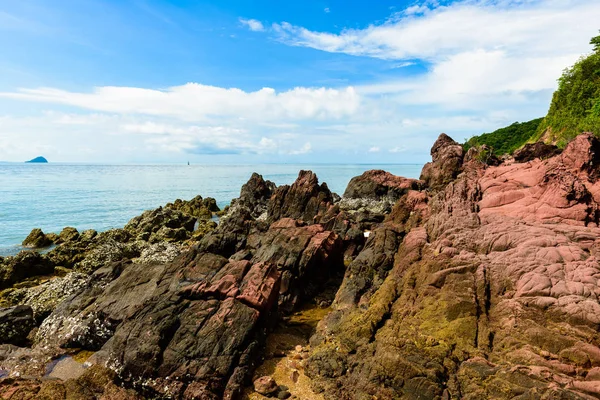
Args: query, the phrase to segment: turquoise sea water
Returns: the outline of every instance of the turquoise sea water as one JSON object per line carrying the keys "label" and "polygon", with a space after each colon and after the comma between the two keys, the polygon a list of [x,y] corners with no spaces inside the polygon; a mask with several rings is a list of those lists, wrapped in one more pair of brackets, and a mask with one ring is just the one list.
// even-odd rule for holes
{"label": "turquoise sea water", "polygon": [[20,250],[19,245],[33,228],[39,227],[45,232],[59,232],[64,226],[73,226],[80,230],[95,229],[99,231],[123,226],[133,217],[148,209],[152,209],[179,198],[190,199],[199,194],[205,197],[215,197],[220,207],[227,205],[233,198],[238,197],[241,186],[247,181],[253,172],[257,172],[278,185],[293,183],[301,169],[314,171],[321,182],[325,181],[331,190],[341,195],[350,179],[370,169],[383,169],[400,176],[415,178],[419,176],[422,165],[295,165],[289,164],[239,165],[123,165],[23,164],[0,164],[0,255],[10,255]]}

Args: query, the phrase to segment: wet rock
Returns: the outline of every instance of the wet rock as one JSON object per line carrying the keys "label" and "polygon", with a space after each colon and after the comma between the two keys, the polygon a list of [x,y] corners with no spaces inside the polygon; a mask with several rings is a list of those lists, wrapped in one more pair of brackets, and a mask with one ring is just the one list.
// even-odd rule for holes
{"label": "wet rock", "polygon": [[544,159],[552,157],[561,153],[561,150],[557,146],[543,143],[544,142],[537,142],[535,143],[530,143],[525,145],[520,149],[516,150],[513,155],[516,162],[527,162],[532,161],[537,158]]}
{"label": "wet rock", "polygon": [[6,343],[18,345],[25,343],[29,333],[34,326],[33,312],[31,308],[32,307],[19,305],[14,307],[0,309],[0,343]]}
{"label": "wet rock", "polygon": [[254,389],[256,392],[266,396],[269,396],[276,393],[279,389],[277,384],[273,378],[269,376],[264,376],[259,378],[254,381]]}
{"label": "wet rock", "polygon": [[43,248],[52,245],[52,241],[45,235],[41,229],[37,228],[32,230],[30,234],[27,237],[22,243],[23,246],[33,248]]}

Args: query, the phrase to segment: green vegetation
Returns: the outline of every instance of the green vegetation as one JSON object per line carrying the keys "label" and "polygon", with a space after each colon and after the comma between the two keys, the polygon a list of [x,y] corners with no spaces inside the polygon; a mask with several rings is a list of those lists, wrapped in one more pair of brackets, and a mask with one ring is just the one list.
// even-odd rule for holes
{"label": "green vegetation", "polygon": [[490,133],[485,133],[481,135],[472,137],[464,145],[466,151],[471,147],[483,145],[484,144],[492,147],[494,154],[500,156],[511,153],[525,144],[534,136],[543,118],[539,118],[528,122],[520,123],[516,122],[509,126]]}
{"label": "green vegetation", "polygon": [[534,140],[542,139],[546,142],[554,142],[562,148],[577,135],[583,132],[591,132],[600,136],[600,36],[595,36],[590,42],[594,47],[594,53],[582,58],[570,68],[566,69],[559,81],[559,86],[553,97],[548,114],[538,128]]}
{"label": "green vegetation", "polygon": [[600,35],[591,39],[590,43],[594,50],[592,54],[583,57],[570,68],[565,69],[558,81],[558,90],[554,93],[547,117],[521,123],[515,123],[505,128],[473,137],[464,144],[465,151],[471,147],[485,144],[493,148],[494,154],[498,156],[510,154],[527,143],[542,140],[547,143],[552,143],[564,148],[569,141],[583,132],[591,132],[600,137]]}

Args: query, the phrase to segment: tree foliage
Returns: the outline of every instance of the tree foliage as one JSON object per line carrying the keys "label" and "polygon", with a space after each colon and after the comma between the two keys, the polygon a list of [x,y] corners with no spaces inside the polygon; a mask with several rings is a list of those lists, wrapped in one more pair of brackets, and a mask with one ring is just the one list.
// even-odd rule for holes
{"label": "tree foliage", "polygon": [[535,139],[543,139],[547,141],[556,142],[559,146],[564,145],[578,134],[588,131],[600,136],[600,35],[592,39],[590,43],[594,46],[594,52],[588,56],[583,57],[570,68],[565,70],[559,80],[558,90],[554,93],[548,114],[538,129]]}
{"label": "tree foliage", "polygon": [[542,118],[538,118],[531,121],[521,123],[516,122],[509,126],[490,133],[485,133],[481,135],[472,137],[464,145],[466,151],[471,147],[483,145],[484,144],[492,147],[494,154],[500,156],[507,154],[511,154],[517,149],[521,147],[526,143],[534,136]]}

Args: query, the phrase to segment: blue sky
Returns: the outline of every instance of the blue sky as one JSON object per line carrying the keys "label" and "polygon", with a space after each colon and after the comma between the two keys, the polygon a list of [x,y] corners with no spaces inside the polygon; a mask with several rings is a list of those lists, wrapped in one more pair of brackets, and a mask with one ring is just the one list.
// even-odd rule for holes
{"label": "blue sky", "polygon": [[545,114],[560,71],[590,50],[589,38],[597,34],[600,3],[580,0],[472,0],[450,2],[430,1],[314,1],[292,2],[270,1],[46,0],[0,1],[0,160],[21,161],[41,154],[54,161],[81,162],[166,162],[241,163],[268,162],[419,163],[429,160],[428,149],[441,131],[460,141],[472,135]]}

